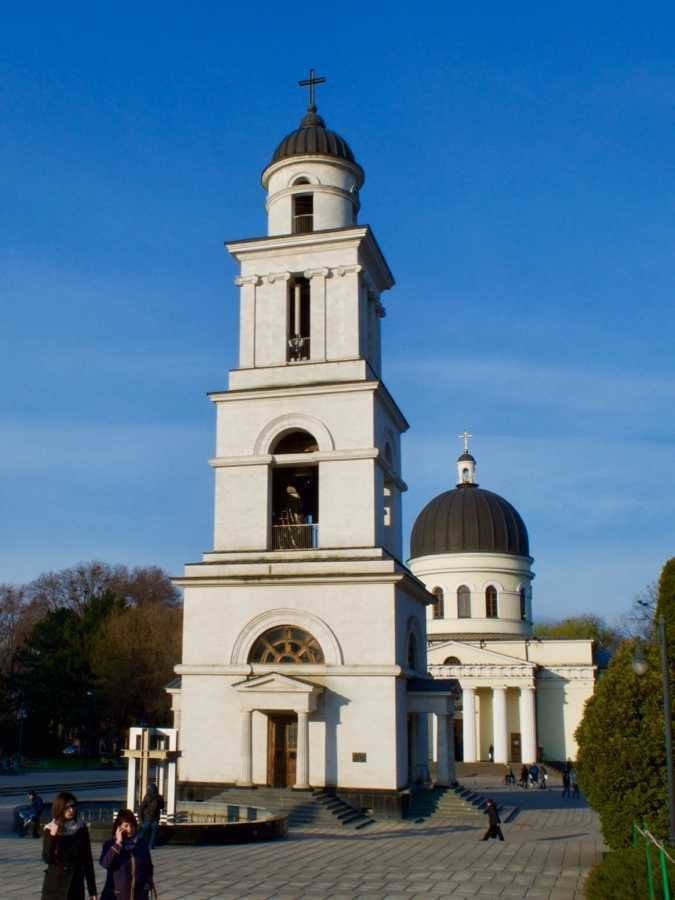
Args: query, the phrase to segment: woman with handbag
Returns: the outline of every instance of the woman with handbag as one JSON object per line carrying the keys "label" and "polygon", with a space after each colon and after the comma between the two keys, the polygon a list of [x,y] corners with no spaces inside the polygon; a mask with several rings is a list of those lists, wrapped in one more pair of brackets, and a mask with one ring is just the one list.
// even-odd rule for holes
{"label": "woman with handbag", "polygon": [[137,835],[138,825],[136,817],[131,810],[125,809],[119,811],[113,825],[112,839],[104,843],[99,863],[107,870],[106,882],[100,900],[147,900],[156,896],[153,879],[153,866],[149,849],[143,838]]}
{"label": "woman with handbag", "polygon": [[94,871],[89,834],[86,824],[77,814],[77,800],[71,792],[60,792],[53,803],[52,814],[53,818],[45,827],[43,833],[43,860],[47,863],[42,892],[42,900],[84,900],[86,880],[88,900],[96,900],[97,896]]}

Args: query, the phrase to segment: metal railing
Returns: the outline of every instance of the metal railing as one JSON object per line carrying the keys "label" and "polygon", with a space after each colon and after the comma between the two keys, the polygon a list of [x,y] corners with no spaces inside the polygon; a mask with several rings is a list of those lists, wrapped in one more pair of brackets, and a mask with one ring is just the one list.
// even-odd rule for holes
{"label": "metal railing", "polygon": [[663,843],[656,839],[647,828],[645,824],[643,829],[634,822],[632,829],[632,846],[637,848],[641,837],[644,843],[648,892],[650,900],[655,900],[657,895],[655,889],[655,876],[653,862],[651,856],[651,850],[654,846],[657,851],[661,878],[662,896],[665,900],[671,900],[672,895],[666,860],[667,859],[673,864],[675,860],[667,851]]}
{"label": "metal railing", "polygon": [[303,525],[272,525],[272,550],[301,549],[314,549],[318,548],[319,528],[318,524],[307,524]]}
{"label": "metal railing", "polygon": [[295,214],[293,217],[293,233],[298,234],[311,233],[313,230],[313,213],[307,214]]}

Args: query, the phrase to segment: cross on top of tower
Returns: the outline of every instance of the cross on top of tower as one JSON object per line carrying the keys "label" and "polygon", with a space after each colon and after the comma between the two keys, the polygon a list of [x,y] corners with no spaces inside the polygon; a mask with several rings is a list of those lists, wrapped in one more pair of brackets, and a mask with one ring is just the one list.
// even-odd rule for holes
{"label": "cross on top of tower", "polygon": [[469,450],[468,439],[474,436],[466,430],[464,432],[457,435],[458,438],[463,439],[464,443],[464,453],[468,453]]}
{"label": "cross on top of tower", "polygon": [[298,85],[302,87],[308,87],[308,109],[315,109],[315,86],[326,82],[326,78],[321,76],[316,76],[316,71],[312,68],[309,72],[309,78],[299,81]]}

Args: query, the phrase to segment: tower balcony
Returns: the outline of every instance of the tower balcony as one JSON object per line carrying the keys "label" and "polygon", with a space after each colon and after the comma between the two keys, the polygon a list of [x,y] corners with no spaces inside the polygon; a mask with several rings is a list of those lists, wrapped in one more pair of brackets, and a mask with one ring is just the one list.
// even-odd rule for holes
{"label": "tower balcony", "polygon": [[313,524],[280,524],[272,526],[272,550],[319,549],[319,526],[317,522]]}

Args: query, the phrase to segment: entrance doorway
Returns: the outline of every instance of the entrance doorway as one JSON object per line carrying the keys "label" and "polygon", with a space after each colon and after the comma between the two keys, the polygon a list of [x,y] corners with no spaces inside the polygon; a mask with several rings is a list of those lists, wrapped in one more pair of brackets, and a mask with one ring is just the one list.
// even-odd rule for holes
{"label": "entrance doorway", "polygon": [[521,737],[521,733],[511,733],[510,738],[510,761],[518,763],[522,762]]}
{"label": "entrance doorway", "polygon": [[291,787],[295,785],[296,779],[297,733],[297,717],[290,713],[270,713],[268,717],[268,765],[267,780],[268,784],[274,787]]}

